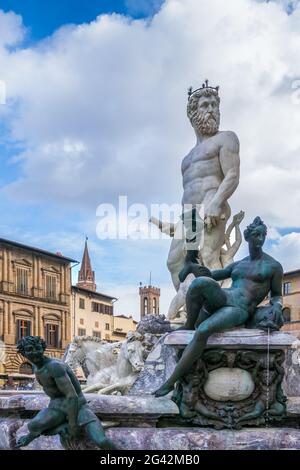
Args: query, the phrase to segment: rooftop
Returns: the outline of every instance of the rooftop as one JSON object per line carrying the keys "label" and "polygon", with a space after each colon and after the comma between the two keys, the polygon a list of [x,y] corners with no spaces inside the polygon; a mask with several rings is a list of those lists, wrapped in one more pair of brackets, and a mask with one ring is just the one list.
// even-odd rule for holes
{"label": "rooftop", "polygon": [[105,298],[111,300],[119,300],[115,297],[113,297],[106,294],[104,294],[100,292],[94,291],[80,287],[74,285],[72,286],[72,290],[73,290],[84,293],[84,294],[88,294],[94,297],[101,298]]}
{"label": "rooftop", "polygon": [[35,247],[29,246],[31,245],[26,245],[18,242],[2,238],[0,238],[0,244],[3,244],[13,246],[17,248],[19,248],[30,251],[33,251],[42,255],[51,257],[56,258],[56,259],[73,263],[78,263],[78,261],[68,257],[66,257],[59,253],[55,253]]}
{"label": "rooftop", "polygon": [[295,269],[297,270],[287,271],[289,272],[284,272],[284,276],[289,276],[300,275],[300,269]]}

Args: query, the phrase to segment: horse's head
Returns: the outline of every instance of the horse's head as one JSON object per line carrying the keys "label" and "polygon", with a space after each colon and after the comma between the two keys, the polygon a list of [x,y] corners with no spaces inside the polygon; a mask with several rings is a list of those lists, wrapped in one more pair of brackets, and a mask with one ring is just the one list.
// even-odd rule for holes
{"label": "horse's head", "polygon": [[140,333],[134,332],[129,332],[127,335],[127,340],[124,342],[122,347],[124,352],[125,358],[129,361],[134,372],[140,372],[144,365],[144,360],[143,347],[142,343],[143,337]]}
{"label": "horse's head", "polygon": [[76,366],[81,363],[80,362],[81,355],[80,353],[80,349],[78,343],[74,340],[73,342],[69,343],[67,347],[63,357],[63,361],[67,363],[72,369],[77,367]]}

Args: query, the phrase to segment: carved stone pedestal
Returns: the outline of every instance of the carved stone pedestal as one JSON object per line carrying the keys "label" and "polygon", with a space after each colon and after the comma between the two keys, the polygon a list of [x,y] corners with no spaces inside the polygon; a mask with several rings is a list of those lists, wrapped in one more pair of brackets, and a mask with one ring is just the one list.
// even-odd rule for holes
{"label": "carved stone pedestal", "polygon": [[[238,429],[245,425],[258,426],[278,421],[285,417],[286,411],[286,399],[281,387],[285,372],[283,366],[286,350],[296,340],[289,333],[280,332],[267,333],[261,330],[253,330],[241,328],[213,335],[209,338],[208,345],[201,359],[196,362],[195,366],[188,375],[178,382],[172,397],[179,407],[182,422],[200,426],[209,426],[218,429],[226,428],[231,429]],[[168,334],[164,340],[165,344],[177,348],[179,357],[184,348],[192,339],[194,332],[186,331],[179,331]]]}

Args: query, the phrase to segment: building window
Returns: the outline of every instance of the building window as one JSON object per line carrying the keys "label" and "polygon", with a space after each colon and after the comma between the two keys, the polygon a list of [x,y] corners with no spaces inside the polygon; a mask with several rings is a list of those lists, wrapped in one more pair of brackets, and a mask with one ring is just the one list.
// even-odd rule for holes
{"label": "building window", "polygon": [[46,279],[45,277],[46,283],[46,297],[49,299],[56,299],[56,276],[50,275],[46,275]]}
{"label": "building window", "polygon": [[110,330],[110,326],[109,323],[106,323],[105,326],[105,330]]}
{"label": "building window", "polygon": [[282,311],[284,322],[285,323],[287,323],[291,321],[291,309],[287,307],[285,307],[285,309],[284,307]]}
{"label": "building window", "polygon": [[86,336],[86,330],[82,328],[79,328],[78,331],[78,336]]}
{"label": "building window", "polygon": [[58,334],[58,325],[54,324],[46,324],[45,327],[45,338],[47,346],[47,347],[52,348],[57,348],[59,347]]}
{"label": "building window", "polygon": [[80,325],[84,325],[84,319],[80,319]]}
{"label": "building window", "polygon": [[291,292],[291,282],[285,282],[283,285],[283,294],[286,295],[290,294]]}
{"label": "building window", "polygon": [[29,272],[27,269],[21,268],[17,268],[17,287],[16,285],[17,292],[18,294],[27,295],[28,295],[28,280]]}
{"label": "building window", "polygon": [[81,309],[85,309],[85,299],[83,298],[79,298],[79,308]]}
{"label": "building window", "polygon": [[97,331],[93,331],[93,336],[98,338],[101,339],[101,332]]}
{"label": "building window", "polygon": [[153,313],[156,314],[157,313],[156,311],[157,301],[156,303],[156,298],[153,298]]}
{"label": "building window", "polygon": [[95,328],[99,328],[99,322],[95,322]]}
{"label": "building window", "polygon": [[101,304],[96,302],[92,302],[92,310],[93,312],[97,312],[100,313],[101,311]]}
{"label": "building window", "polygon": [[144,313],[147,314],[148,314],[148,299],[146,296],[144,299]]}
{"label": "building window", "polygon": [[30,336],[31,334],[31,322],[27,320],[17,320],[16,323],[16,339],[17,341],[26,336]]}

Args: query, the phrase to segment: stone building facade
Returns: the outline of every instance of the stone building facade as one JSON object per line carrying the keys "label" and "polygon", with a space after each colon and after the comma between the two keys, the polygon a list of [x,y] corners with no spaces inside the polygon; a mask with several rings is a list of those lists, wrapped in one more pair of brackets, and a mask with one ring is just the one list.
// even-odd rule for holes
{"label": "stone building facade", "polygon": [[284,273],[283,286],[282,293],[283,291],[283,312],[285,319],[285,324],[283,328],[284,330],[289,331],[299,337],[300,337],[300,269]]}
{"label": "stone building facade", "polygon": [[113,303],[116,299],[113,297],[93,291],[79,287],[78,284],[72,287],[72,336],[91,336],[110,341],[113,330]]}
{"label": "stone building facade", "polygon": [[132,316],[126,317],[128,316],[122,315],[114,315],[113,320],[113,328],[111,338],[112,341],[123,341],[127,335],[128,331],[135,331],[137,326],[138,322],[134,320]]}
{"label": "stone building facade", "polygon": [[29,334],[42,336],[48,344],[47,354],[53,357],[62,357],[66,346],[71,341],[71,266],[75,260],[56,254],[8,240],[0,239],[0,338],[5,346],[5,361],[1,372],[10,373],[30,373],[31,367],[21,355],[17,354],[16,345],[18,339]]}

